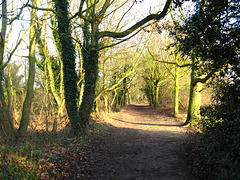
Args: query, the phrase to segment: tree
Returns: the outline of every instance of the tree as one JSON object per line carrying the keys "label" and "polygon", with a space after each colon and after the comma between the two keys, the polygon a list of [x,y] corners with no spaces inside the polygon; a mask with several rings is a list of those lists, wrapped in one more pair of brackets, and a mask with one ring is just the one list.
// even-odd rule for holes
{"label": "tree", "polygon": [[[139,38],[137,42],[131,41],[126,42],[120,45],[114,47],[110,49],[104,49],[104,52],[107,51],[108,56],[102,56],[102,51],[99,60],[104,59],[103,62],[104,67],[101,69],[99,74],[102,74],[103,77],[99,76],[98,83],[100,87],[97,91],[95,99],[96,102],[104,96],[108,95],[109,97],[109,109],[115,110],[119,110],[123,106],[130,102],[129,89],[131,82],[132,84],[132,79],[136,74],[138,70],[140,72],[143,54],[146,47],[151,37],[151,34],[144,33],[140,33],[137,38]],[[100,82],[102,78],[103,83],[102,88]],[[105,97],[104,101],[107,99]]]}
{"label": "tree", "polygon": [[232,0],[227,1],[207,0],[208,1],[203,0],[201,1],[196,1],[195,12],[180,29],[186,34],[179,39],[182,48],[185,53],[191,56],[192,60],[192,71],[191,86],[188,116],[185,125],[193,124],[200,119],[201,94],[202,90],[202,83],[204,83],[212,77],[220,70],[225,75],[228,71],[229,65],[233,68],[237,67],[239,63],[239,49],[240,39],[239,34],[240,30],[239,25],[239,2]]}
{"label": "tree", "polygon": [[[105,48],[114,46],[114,44],[110,45],[103,45],[100,40],[104,38],[127,38],[116,43],[118,44],[130,38],[129,36],[135,32],[151,20],[161,20],[167,13],[172,0],[167,0],[161,13],[157,14],[152,14],[144,18],[126,30],[118,32],[114,31],[100,31],[101,23],[105,17],[107,11],[114,3],[110,0],[101,1],[87,0],[81,0],[76,14],[71,17],[68,8],[69,4],[67,0],[54,0],[55,8],[58,19],[58,31],[60,35],[63,65],[64,75],[64,81],[66,104],[67,111],[70,119],[73,134],[75,135],[79,134],[79,130],[85,132],[88,124],[95,97],[95,90],[98,73],[98,61],[99,51]],[[81,26],[83,34],[83,43],[77,41],[77,43],[81,44],[82,48],[83,67],[85,72],[85,81],[84,92],[81,106],[77,114],[76,95],[77,91],[75,65],[75,54],[74,45],[71,34],[71,28],[70,24],[71,20],[77,21],[79,17],[81,20]]]}
{"label": "tree", "polygon": [[7,108],[7,107],[4,96],[3,80],[4,72],[4,57],[6,41],[6,37],[7,19],[7,2],[6,0],[1,3],[2,11],[1,17],[2,21],[1,25],[0,42],[0,104],[1,112],[0,117],[1,115],[0,121],[0,125],[1,135],[6,137],[7,136],[15,136],[15,132],[14,132],[10,113]]}
{"label": "tree", "polygon": [[[11,138],[12,141],[16,138],[16,134],[13,125],[12,112],[10,112],[11,108],[9,108],[11,105],[11,98],[9,92],[7,92],[8,98],[8,104],[6,104],[4,94],[3,81],[4,77],[6,86],[8,82],[8,75],[4,74],[4,70],[10,62],[13,55],[22,41],[25,35],[30,31],[31,44],[30,51],[31,57],[30,64],[31,70],[29,76],[29,80],[28,93],[26,97],[26,103],[24,103],[22,118],[23,122],[21,127],[18,132],[19,135],[24,135],[27,129],[29,116],[29,110],[30,112],[33,91],[34,73],[34,57],[31,56],[35,53],[34,40],[35,42],[33,27],[36,23],[34,16],[34,10],[32,13],[33,21],[31,21],[31,25],[20,37],[20,34],[13,49],[7,52],[6,48],[8,41],[8,39],[13,29],[13,21],[19,17],[19,13],[16,17],[13,17],[14,11],[14,1],[12,1],[12,14],[10,22],[10,28],[7,33],[7,26],[8,18],[9,14],[7,10],[7,5],[8,1],[4,0],[1,4],[2,8],[2,12],[1,16],[2,20],[1,32],[0,43],[0,69],[1,73],[0,78],[0,106],[2,110],[2,114],[0,119],[1,129],[4,133],[4,136]],[[33,5],[37,5],[34,0]],[[22,7],[20,12],[22,12]],[[8,109],[5,108],[8,107]]]}
{"label": "tree", "polygon": [[[37,17],[36,13],[36,9],[32,9],[31,12],[31,17],[30,28],[31,26],[29,37],[30,44],[29,45],[29,70],[27,86],[27,93],[24,102],[23,107],[21,120],[19,128],[17,133],[18,135],[18,137],[22,137],[27,131],[28,126],[29,122],[29,118],[31,107],[33,97],[34,89],[35,68],[35,56],[36,38],[35,36],[36,34],[34,26],[36,22]],[[37,6],[38,0],[32,0],[32,4],[33,6]]]}
{"label": "tree", "polygon": [[[156,66],[157,64],[157,69],[155,66],[152,71],[152,72],[157,71],[154,76],[154,73],[145,74],[143,77],[147,80],[148,87],[151,87],[149,83],[152,81],[152,85],[159,83],[159,85],[162,84],[160,89],[164,88],[166,93],[166,88],[168,88],[168,99],[173,99],[169,96],[171,90],[174,91],[174,116],[178,118],[179,101],[180,103],[179,96],[179,92],[180,88],[179,81],[182,76],[186,75],[186,71],[182,71],[184,67],[192,66],[186,63],[186,57],[181,56],[181,51],[179,48],[179,44],[175,37],[177,33],[172,22],[168,21],[163,21],[163,22],[155,24],[147,31],[156,31],[154,36],[159,38],[152,39],[150,45],[151,45],[148,49],[148,53],[151,57],[149,60],[148,65],[152,61],[156,61],[151,63]],[[172,19],[174,23],[179,23],[173,16],[173,8],[171,10]],[[174,81],[174,87],[171,87],[171,79],[175,80]],[[156,93],[151,93],[147,95],[149,96],[151,94],[155,96]],[[156,90],[160,88],[156,86]],[[152,105],[155,104],[153,100]],[[154,79],[155,83],[153,83]],[[163,85],[167,83],[167,85]],[[162,97],[164,96],[162,93]],[[154,100],[154,98],[151,99]],[[181,67],[181,72],[180,70]],[[146,90],[149,88],[145,89]]]}
{"label": "tree", "polygon": [[[10,61],[12,57],[12,56],[20,44],[27,31],[23,33],[22,37],[18,40],[13,49],[10,49],[10,51],[6,50],[7,49],[6,47],[8,43],[8,39],[10,34],[11,34],[13,28],[12,23],[7,33],[7,24],[9,13],[7,10],[8,1],[6,0],[5,0],[0,4],[2,8],[1,18],[1,22],[0,43],[0,104],[1,112],[0,117],[1,115],[0,122],[0,133],[5,137],[11,138],[9,139],[14,141],[15,137],[15,133],[13,125],[13,120],[10,105],[11,107],[11,99],[8,91],[7,90],[8,96],[8,103],[6,103],[6,100],[4,96],[4,92],[5,90],[3,86],[4,79],[5,81],[6,88],[7,88],[8,82],[8,78],[6,74],[4,73],[4,69],[6,68]],[[13,10],[13,0],[12,2],[12,12]]]}
{"label": "tree", "polygon": [[12,62],[13,63],[9,63],[5,70],[5,79],[4,84],[5,82],[5,88],[7,92],[7,102],[8,112],[12,113],[12,124],[16,123],[13,121],[19,118],[19,109],[21,109],[21,98],[23,87],[22,85],[23,75],[19,74],[21,75],[18,74],[20,70],[21,65],[17,65],[16,63]]}
{"label": "tree", "polygon": [[164,84],[169,81],[170,77],[168,71],[165,69],[164,68],[161,63],[158,62],[153,60],[154,59],[148,59],[146,65],[145,63],[146,68],[142,76],[144,80],[146,85],[144,88],[144,90],[148,99],[150,103],[150,105],[153,105],[155,109],[156,108],[159,106],[159,94],[160,86]]}
{"label": "tree", "polygon": [[[49,29],[47,27],[47,21],[43,20],[41,24],[40,21],[37,25],[37,36],[36,36],[40,58],[40,60],[35,60],[38,67],[44,75],[42,78],[45,80],[46,85],[46,89],[49,94],[53,96],[57,106],[57,116],[59,116],[55,118],[59,118],[63,112],[63,108],[65,103],[63,95],[63,83],[62,62],[61,57],[59,52],[60,48],[59,36],[58,35],[56,31],[56,15],[53,15],[51,19],[51,24],[53,28],[50,32],[49,34]],[[51,56],[50,53],[49,49],[51,49],[52,44],[48,45],[47,37],[50,34],[52,38],[52,42],[53,42],[56,53],[56,56]],[[44,15],[42,19],[47,19],[48,12],[44,12]]]}

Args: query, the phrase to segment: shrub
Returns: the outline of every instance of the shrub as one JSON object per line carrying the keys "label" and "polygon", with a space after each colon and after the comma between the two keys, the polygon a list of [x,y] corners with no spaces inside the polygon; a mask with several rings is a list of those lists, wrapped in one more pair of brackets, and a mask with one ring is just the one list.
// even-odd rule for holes
{"label": "shrub", "polygon": [[214,168],[215,172],[215,178],[220,179],[240,179],[240,118],[239,113],[240,115],[239,79],[234,80],[236,81],[219,81],[218,86],[215,87],[216,93],[213,105],[206,107],[202,109],[202,119],[198,126],[202,129],[203,136],[202,140],[205,145],[204,153],[205,153],[208,163]]}

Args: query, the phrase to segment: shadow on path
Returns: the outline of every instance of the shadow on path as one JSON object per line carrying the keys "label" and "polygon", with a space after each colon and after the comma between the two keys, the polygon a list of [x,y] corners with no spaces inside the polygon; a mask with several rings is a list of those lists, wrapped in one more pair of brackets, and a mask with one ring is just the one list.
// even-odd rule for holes
{"label": "shadow on path", "polygon": [[183,125],[181,124],[182,125],[170,124],[156,124],[144,123],[140,123],[125,121],[120,119],[112,118],[113,119],[117,121],[126,123],[138,125],[141,125],[146,126],[144,125],[153,126],[161,126],[172,127],[170,126],[180,127]]}
{"label": "shadow on path", "polygon": [[[96,160],[95,165],[91,179],[110,180],[108,179],[121,180],[189,180],[193,179],[182,159],[185,152],[184,145],[183,145],[187,137],[185,128],[181,126],[179,121],[172,117],[167,116],[164,112],[160,114],[157,110],[145,105],[131,105],[123,109],[120,113],[112,115],[108,120],[111,125],[109,130],[105,132],[105,136],[101,136],[94,139],[92,143],[93,145],[93,151],[92,158]],[[154,114],[154,116],[150,115],[145,114]]]}

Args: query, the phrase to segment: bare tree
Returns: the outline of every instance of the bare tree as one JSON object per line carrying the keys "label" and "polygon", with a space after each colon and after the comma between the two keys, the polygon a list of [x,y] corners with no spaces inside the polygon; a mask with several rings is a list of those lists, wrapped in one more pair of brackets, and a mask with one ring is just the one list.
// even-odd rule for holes
{"label": "bare tree", "polygon": [[[167,0],[162,11],[157,14],[151,14],[139,21],[129,28],[123,31],[101,31],[101,24],[104,18],[108,16],[112,11],[116,11],[119,7],[113,8],[114,1],[108,0],[97,1],[95,0],[81,0],[79,4],[77,12],[72,16],[70,16],[69,9],[69,4],[67,0],[53,0],[58,19],[58,31],[61,36],[60,40],[62,45],[62,55],[64,75],[66,106],[70,120],[73,134],[75,135],[79,134],[79,129],[83,134],[87,129],[87,128],[95,97],[95,90],[98,73],[98,59],[100,50],[113,46],[129,39],[151,20],[161,20],[167,13],[172,0]],[[77,90],[75,64],[75,52],[74,45],[71,33],[71,23],[74,19],[76,23],[80,19],[81,27],[83,34],[83,42],[76,41],[81,44],[82,48],[83,67],[85,72],[85,82],[83,99],[78,113],[77,110],[76,94]],[[114,44],[108,45],[101,44],[101,39],[105,38],[123,39]],[[127,4],[127,1],[123,2]]]}

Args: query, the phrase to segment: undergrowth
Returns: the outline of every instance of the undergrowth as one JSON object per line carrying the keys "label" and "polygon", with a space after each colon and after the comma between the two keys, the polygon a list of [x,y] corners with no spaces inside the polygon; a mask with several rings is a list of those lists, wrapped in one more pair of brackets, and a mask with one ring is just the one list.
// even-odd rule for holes
{"label": "undergrowth", "polygon": [[214,104],[211,105],[202,109],[202,120],[199,122],[198,127],[201,137],[200,143],[201,143],[199,150],[205,159],[207,166],[211,168],[212,173],[212,177],[209,177],[209,179],[230,180],[236,180],[240,179],[240,116],[240,112],[239,79],[234,82],[221,81],[218,86],[215,87],[216,93]]}
{"label": "undergrowth", "polygon": [[84,178],[91,174],[91,170],[90,166],[92,161],[89,155],[91,151],[89,143],[93,137],[103,134],[101,132],[107,129],[109,125],[92,120],[89,127],[88,135],[72,138],[68,136],[68,131],[52,132],[38,131],[32,132],[28,132],[24,140],[20,141],[15,145],[3,144],[0,147],[0,179],[8,180],[13,179],[58,179],[65,178],[70,179],[74,177],[80,178]]}

